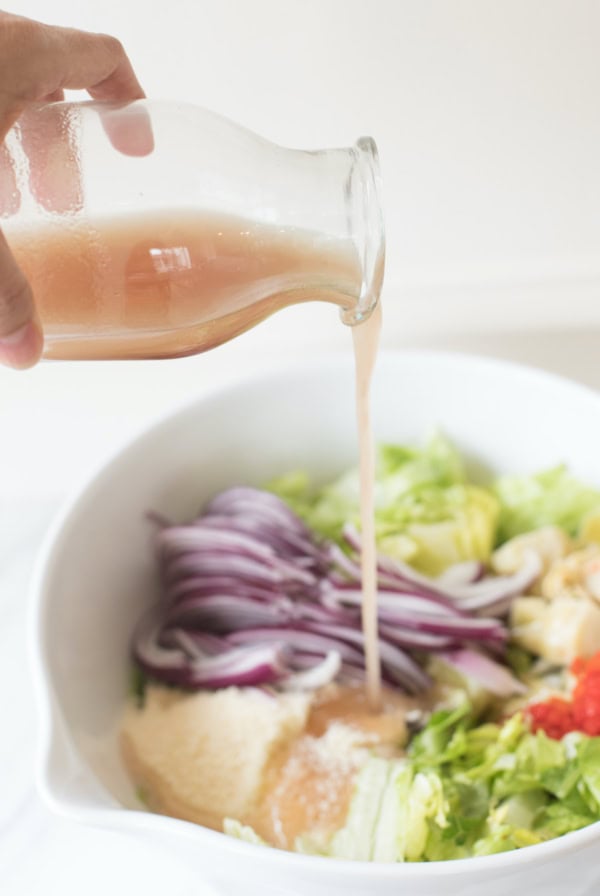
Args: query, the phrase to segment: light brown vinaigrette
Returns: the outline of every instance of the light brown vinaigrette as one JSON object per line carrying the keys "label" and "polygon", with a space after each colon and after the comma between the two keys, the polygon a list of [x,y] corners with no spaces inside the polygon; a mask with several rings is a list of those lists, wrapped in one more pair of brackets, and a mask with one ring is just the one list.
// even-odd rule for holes
{"label": "light brown vinaigrette", "polygon": [[381,672],[378,635],[377,598],[377,566],[376,555],[374,489],[375,477],[375,455],[371,416],[371,382],[378,349],[381,326],[381,306],[379,302],[368,320],[353,327],[353,341],[355,361],[357,426],[359,443],[360,475],[360,493],[362,597],[362,626],[364,639],[367,695],[371,709],[375,712],[379,709],[381,698]]}
{"label": "light brown vinaigrette", "polygon": [[281,848],[293,848],[297,836],[327,837],[344,825],[356,773],[367,754],[373,751],[388,756],[399,755],[407,739],[406,713],[418,705],[416,700],[385,687],[380,695],[380,709],[376,715],[372,712],[364,689],[332,686],[317,695],[304,734],[283,748],[272,758],[266,773],[263,790],[254,813],[246,821],[268,842]]}
{"label": "light brown vinaigrette", "polygon": [[51,218],[35,231],[13,229],[7,223],[5,233],[17,260],[31,284],[46,336],[46,357],[62,359],[143,358],[175,357],[205,351],[240,334],[277,310],[301,301],[328,301],[349,309],[357,302],[361,284],[360,260],[351,242],[345,243],[298,229],[283,228],[231,216],[178,209],[81,222],[77,217],[53,225]]}

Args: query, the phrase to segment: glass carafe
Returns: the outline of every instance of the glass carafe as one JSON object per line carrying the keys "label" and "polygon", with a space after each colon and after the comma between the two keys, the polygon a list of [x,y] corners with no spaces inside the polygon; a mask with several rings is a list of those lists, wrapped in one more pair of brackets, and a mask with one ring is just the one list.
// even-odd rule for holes
{"label": "glass carafe", "polygon": [[283,149],[216,115],[193,106],[163,102],[141,101],[124,106],[96,103],[58,103],[27,111],[7,136],[5,157],[0,156],[0,224],[18,261],[32,285],[45,336],[45,357],[65,359],[144,358],[174,357],[203,351],[232,338],[286,305],[311,300],[337,303],[344,322],[353,325],[369,316],[377,302],[383,274],[384,240],[376,144],[364,137],[351,148],[309,152]]}

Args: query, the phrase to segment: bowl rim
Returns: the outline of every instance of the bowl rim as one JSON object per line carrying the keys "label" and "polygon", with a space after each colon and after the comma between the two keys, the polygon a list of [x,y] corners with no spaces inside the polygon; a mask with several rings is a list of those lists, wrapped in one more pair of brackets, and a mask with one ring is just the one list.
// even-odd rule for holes
{"label": "bowl rim", "polygon": [[[195,841],[199,846],[260,862],[287,872],[293,870],[321,879],[350,874],[365,882],[435,879],[442,876],[506,870],[513,871],[520,867],[581,850],[600,837],[600,821],[548,841],[516,850],[491,855],[430,862],[383,863],[361,862],[301,854],[252,844],[190,822],[146,811],[116,808],[78,806],[64,801],[55,793],[49,766],[53,746],[64,739],[62,728],[67,729],[52,689],[51,677],[46,670],[48,646],[45,635],[45,620],[51,600],[47,580],[59,550],[63,530],[95,484],[124,454],[138,450],[144,440],[191,411],[246,390],[253,391],[269,386],[277,378],[292,377],[306,370],[353,369],[352,359],[342,352],[324,352],[307,360],[277,363],[262,371],[237,379],[222,386],[208,386],[198,395],[171,406],[123,438],[81,476],[63,500],[43,540],[35,562],[29,589],[28,654],[39,726],[35,765],[36,788],[47,807],[57,815],[92,826],[121,831],[142,831]],[[432,349],[386,349],[379,352],[378,365],[407,361],[437,362],[507,373],[557,387],[597,404],[600,414],[600,393],[591,387],[556,373],[515,361],[488,357],[473,353]]]}

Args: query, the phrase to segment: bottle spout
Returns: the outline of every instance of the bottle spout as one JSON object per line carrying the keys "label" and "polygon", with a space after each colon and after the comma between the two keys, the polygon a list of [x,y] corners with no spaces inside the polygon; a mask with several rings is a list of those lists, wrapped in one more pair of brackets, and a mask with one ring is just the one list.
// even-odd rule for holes
{"label": "bottle spout", "polygon": [[353,161],[346,184],[345,195],[349,230],[355,246],[362,273],[362,280],[358,299],[352,306],[341,309],[340,313],[343,323],[353,326],[367,320],[379,302],[385,266],[385,233],[381,195],[381,179],[378,150],[375,141],[369,137],[361,137],[352,149]]}

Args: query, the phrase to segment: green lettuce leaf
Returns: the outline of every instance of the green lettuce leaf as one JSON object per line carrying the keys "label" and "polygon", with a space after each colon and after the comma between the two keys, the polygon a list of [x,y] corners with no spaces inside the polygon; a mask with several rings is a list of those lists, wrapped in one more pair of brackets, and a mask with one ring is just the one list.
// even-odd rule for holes
{"label": "green lettuce leaf", "polygon": [[425,855],[431,825],[442,831],[448,825],[449,804],[445,794],[443,783],[440,774],[431,770],[416,773],[409,794],[406,827],[402,834],[403,854],[400,858],[406,861],[421,861]]}
{"label": "green lettuce leaf", "polygon": [[500,516],[498,538],[501,543],[515,536],[548,525],[560,526],[571,535],[576,535],[588,515],[600,509],[600,491],[583,484],[570,474],[563,465],[532,475],[514,475],[501,477],[495,484],[494,490],[500,502]]}
{"label": "green lettuce leaf", "polygon": [[373,756],[359,773],[346,824],[333,838],[328,854],[338,858],[381,862],[416,861],[423,858],[429,834],[429,822],[434,823],[442,829],[446,824],[447,805],[440,776],[432,770],[415,772],[410,762],[399,760],[389,761]]}
{"label": "green lettuce leaf", "polygon": [[[495,542],[497,520],[499,509],[497,500],[490,491],[468,483],[459,454],[446,439],[436,436],[422,449],[393,445],[379,446],[375,491],[377,541],[381,552],[410,563],[429,575],[437,575],[450,565],[468,559],[487,560]],[[347,522],[359,527],[359,470],[352,469],[321,489],[313,488],[304,472],[295,471],[270,482],[267,487],[284,499],[317,533],[339,542],[343,527]]]}
{"label": "green lettuce leaf", "polygon": [[598,819],[583,807],[581,811],[565,802],[555,802],[547,807],[539,823],[540,836],[545,840],[554,838],[586,826]]}
{"label": "green lettuce leaf", "polygon": [[[410,563],[425,573],[436,576],[451,564],[469,559],[487,560],[494,545],[549,524],[561,527],[571,535],[583,534],[588,541],[600,537],[600,491],[582,483],[563,466],[528,475],[510,475],[499,478],[490,489],[468,482],[459,453],[447,440],[437,435],[422,448],[385,444],[379,447],[375,491],[377,540],[381,552]],[[339,542],[344,524],[359,525],[359,474],[353,468],[322,488],[314,487],[304,471],[293,471],[266,485],[285,500],[317,533]]]}
{"label": "green lettuce leaf", "polygon": [[224,833],[237,839],[256,845],[268,846],[268,844],[255,832],[253,828],[247,825],[243,825],[240,821],[230,818],[225,818],[223,824],[223,829]]}
{"label": "green lettuce leaf", "polygon": [[406,850],[406,840],[410,825],[409,812],[409,799],[414,777],[414,771],[408,762],[403,761],[392,764],[389,777],[383,795],[377,820],[374,831],[373,841],[372,860],[378,862],[394,862],[403,860]]}
{"label": "green lettuce leaf", "polygon": [[329,853],[332,857],[360,861],[369,861],[373,859],[376,829],[388,783],[393,772],[393,764],[381,758],[374,757],[369,759],[358,775],[346,822],[343,828],[336,833],[331,842]]}
{"label": "green lettuce leaf", "polygon": [[590,810],[596,814],[600,813],[600,737],[591,738],[583,737],[576,746],[576,757],[582,780],[578,791],[584,798]]}

